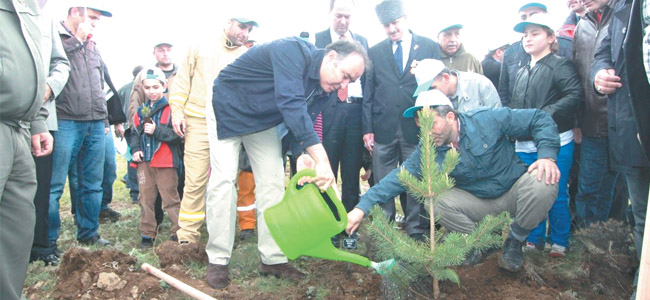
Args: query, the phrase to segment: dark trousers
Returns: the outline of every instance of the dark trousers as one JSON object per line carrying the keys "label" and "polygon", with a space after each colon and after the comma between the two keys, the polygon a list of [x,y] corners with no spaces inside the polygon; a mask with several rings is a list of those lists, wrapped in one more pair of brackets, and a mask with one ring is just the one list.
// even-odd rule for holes
{"label": "dark trousers", "polygon": [[52,174],[53,158],[52,154],[44,157],[34,157],[34,161],[36,166],[37,186],[36,194],[34,198],[34,204],[35,208],[36,220],[34,231],[34,237],[31,252],[30,260],[35,260],[54,253],[55,249],[54,245],[50,245],[48,237],[49,229],[49,197],[50,185]]}
{"label": "dark trousers", "polygon": [[634,239],[637,254],[639,259],[641,258],[643,240],[648,196],[650,185],[650,168],[639,168],[629,172],[624,172],[626,179],[634,220],[634,225],[633,229]]}
{"label": "dark trousers", "polygon": [[342,189],[342,201],[347,211],[351,211],[359,201],[359,193],[361,160],[363,147],[361,124],[361,103],[344,103],[339,101],[336,105],[336,109],[334,114],[323,114],[323,120],[325,131],[323,134],[323,144],[329,159],[333,173],[337,176],[339,169],[339,164],[341,169]]}
{"label": "dark trousers", "polygon": [[[396,137],[390,144],[381,144],[376,142],[373,151],[372,166],[375,183],[379,183],[381,179],[389,173],[408,158],[417,147],[417,144],[411,144],[405,141],[401,133],[401,129],[397,129]],[[409,235],[426,233],[429,228],[429,222],[426,211],[423,204],[408,194],[405,202],[401,201],[402,207],[404,211],[406,220],[406,230]],[[382,205],[384,211],[389,220],[393,220],[395,216],[395,204],[392,200]],[[401,194],[400,201],[404,197]]]}

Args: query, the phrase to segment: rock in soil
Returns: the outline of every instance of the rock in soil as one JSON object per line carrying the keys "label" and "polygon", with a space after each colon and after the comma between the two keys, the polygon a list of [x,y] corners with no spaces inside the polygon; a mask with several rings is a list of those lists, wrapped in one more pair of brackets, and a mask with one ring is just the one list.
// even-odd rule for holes
{"label": "rock in soil", "polygon": [[119,276],[112,272],[109,273],[103,272],[99,274],[99,277],[97,283],[97,287],[103,290],[108,291],[112,291],[124,288],[127,282],[122,280],[121,280]]}

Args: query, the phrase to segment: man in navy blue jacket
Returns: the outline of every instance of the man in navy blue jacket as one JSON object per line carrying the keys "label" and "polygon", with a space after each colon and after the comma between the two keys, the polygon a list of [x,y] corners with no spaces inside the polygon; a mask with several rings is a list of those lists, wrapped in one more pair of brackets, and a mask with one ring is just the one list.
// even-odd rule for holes
{"label": "man in navy blue jacket", "polygon": [[286,258],[271,236],[264,220],[263,211],[280,201],[284,193],[284,173],[281,142],[282,137],[289,138],[293,154],[308,153],[300,157],[298,162],[312,159],[317,175],[315,182],[323,191],[336,183],[325,151],[313,127],[313,121],[320,111],[321,105],[331,93],[359,79],[369,63],[366,52],[359,43],[350,41],[338,41],[323,49],[318,49],[313,45],[298,38],[285,38],[252,48],[220,72],[214,84],[213,93],[213,105],[217,122],[218,142],[210,144],[212,153],[218,153],[218,163],[211,171],[210,179],[217,199],[219,207],[223,207],[216,217],[230,220],[228,228],[208,228],[209,235],[218,235],[206,249],[211,255],[206,278],[211,285],[228,282],[228,264],[232,250],[232,235],[227,231],[234,231],[237,193],[234,186],[238,167],[238,160],[241,144],[245,146],[256,181],[256,203],[258,210],[258,246],[261,253],[261,274],[299,280],[304,274],[289,266]]}

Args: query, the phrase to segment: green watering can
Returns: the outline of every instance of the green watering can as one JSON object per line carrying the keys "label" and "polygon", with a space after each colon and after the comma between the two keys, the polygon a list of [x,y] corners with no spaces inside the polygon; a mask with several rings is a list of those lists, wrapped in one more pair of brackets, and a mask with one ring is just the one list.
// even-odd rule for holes
{"label": "green watering can", "polygon": [[318,187],[311,183],[300,186],[296,185],[299,179],[306,176],[315,178],[316,172],[312,169],[304,169],[293,176],[281,202],[265,210],[264,217],[268,228],[275,241],[287,257],[293,260],[302,255],[354,263],[366,267],[371,267],[381,274],[392,268],[395,262],[394,258],[377,264],[367,258],[356,254],[339,250],[332,245],[331,238],[344,230],[347,225],[347,212],[331,186],[325,193],[321,193]]}

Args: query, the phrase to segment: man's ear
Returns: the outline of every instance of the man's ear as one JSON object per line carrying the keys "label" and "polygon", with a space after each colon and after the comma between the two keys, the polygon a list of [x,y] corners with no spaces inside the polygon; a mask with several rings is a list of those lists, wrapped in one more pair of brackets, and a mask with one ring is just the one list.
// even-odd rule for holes
{"label": "man's ear", "polygon": [[332,50],[331,50],[326,54],[328,55],[326,55],[331,62],[335,62],[336,60],[338,55],[336,51]]}
{"label": "man's ear", "polygon": [[455,113],[450,111],[450,112],[447,113],[446,116],[447,121],[455,121]]}

